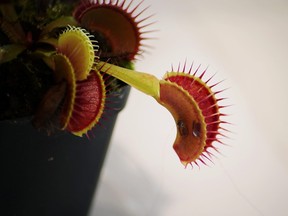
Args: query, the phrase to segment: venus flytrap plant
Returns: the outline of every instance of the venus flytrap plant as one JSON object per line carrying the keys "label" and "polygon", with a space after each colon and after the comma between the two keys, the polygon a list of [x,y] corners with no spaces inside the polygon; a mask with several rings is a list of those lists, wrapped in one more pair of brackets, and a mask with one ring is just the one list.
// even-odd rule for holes
{"label": "venus flytrap plant", "polygon": [[[212,77],[206,81],[202,80],[206,70],[198,76],[198,68],[192,74],[192,66],[186,72],[186,62],[182,70],[178,69],[167,73],[163,78],[159,79],[149,73],[133,71],[135,59],[142,54],[144,45],[143,40],[148,39],[143,35],[152,31],[142,31],[154,22],[147,22],[151,16],[140,18],[147,8],[137,12],[143,1],[132,7],[133,1],[110,1],[87,0],[79,3],[74,9],[72,18],[68,12],[61,15],[63,8],[70,8],[63,3],[64,7],[59,2],[55,5],[51,5],[49,11],[54,8],[60,8],[56,17],[43,22],[29,15],[22,18],[25,25],[28,19],[34,26],[34,31],[23,33],[19,16],[18,28],[25,39],[25,43],[19,43],[17,34],[3,24],[9,23],[5,18],[5,13],[2,12],[2,33],[7,36],[8,43],[1,47],[0,62],[3,70],[10,70],[18,76],[12,66],[14,61],[20,67],[24,66],[25,72],[31,76],[37,76],[32,81],[28,79],[27,86],[33,81],[32,86],[39,91],[40,99],[28,100],[30,108],[26,115],[33,114],[32,124],[38,129],[43,129],[49,132],[54,128],[68,131],[76,136],[82,136],[88,133],[99,121],[103,115],[109,95],[109,86],[118,86],[119,80],[152,97],[172,114],[177,128],[177,134],[173,147],[184,166],[196,164],[210,160],[212,155],[210,148],[217,150],[213,143],[220,142],[222,125],[227,123],[220,118],[225,115],[219,111],[223,107],[218,104],[223,98],[216,99],[216,95],[221,92],[211,90],[219,83],[208,85]],[[9,4],[10,12],[14,14],[13,7]],[[2,6],[2,11],[8,6]],[[43,72],[47,78],[42,78]],[[107,78],[113,81],[107,82]],[[31,61],[31,66],[27,63]],[[5,97],[9,94],[8,90]]]}

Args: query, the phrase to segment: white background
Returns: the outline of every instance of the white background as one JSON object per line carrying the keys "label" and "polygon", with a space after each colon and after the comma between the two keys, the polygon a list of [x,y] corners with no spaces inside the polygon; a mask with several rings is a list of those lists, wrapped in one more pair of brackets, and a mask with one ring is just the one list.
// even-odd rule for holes
{"label": "white background", "polygon": [[100,183],[90,215],[144,216],[148,215],[163,216],[190,215],[204,216],[217,215],[281,216],[288,215],[288,142],[287,138],[288,108],[288,2],[284,0],[175,0],[169,1],[161,0],[146,0],[143,5],[151,5],[146,14],[156,13],[152,19],[158,22],[145,30],[156,29],[160,31],[150,34],[158,39],[144,41],[154,47],[136,63],[137,70],[151,73],[160,78],[174,65],[187,61],[188,66],[194,61],[195,65],[202,64],[203,71],[209,64],[209,68],[204,80],[215,73],[214,82],[225,80],[218,88],[230,88],[219,96],[230,97],[225,103],[234,105],[221,111],[230,115],[226,120],[234,124],[227,127],[234,132],[226,134],[231,138],[223,139],[228,146],[218,145],[221,153],[207,166],[203,165],[200,169],[188,167],[184,169],[172,147],[176,132],[174,122],[170,114],[153,99],[133,89],[130,95],[126,108],[120,113],[102,174]]}

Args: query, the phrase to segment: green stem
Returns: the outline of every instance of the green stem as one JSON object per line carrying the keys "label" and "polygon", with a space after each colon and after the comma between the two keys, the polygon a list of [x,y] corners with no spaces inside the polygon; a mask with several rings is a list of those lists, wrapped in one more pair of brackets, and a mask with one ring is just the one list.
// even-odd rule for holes
{"label": "green stem", "polygon": [[139,72],[117,66],[104,62],[100,62],[96,65],[97,69],[110,75],[128,84],[142,92],[155,98],[155,99],[159,99],[159,92],[160,86],[159,81],[155,76],[143,72]]}

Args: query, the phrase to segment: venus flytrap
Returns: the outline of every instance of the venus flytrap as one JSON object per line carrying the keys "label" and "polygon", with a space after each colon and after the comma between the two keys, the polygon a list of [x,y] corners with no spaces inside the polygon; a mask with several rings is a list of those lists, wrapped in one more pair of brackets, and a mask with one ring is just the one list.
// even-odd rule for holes
{"label": "venus flytrap", "polygon": [[[212,85],[208,84],[212,77],[203,82],[206,69],[198,77],[199,67],[192,74],[192,66],[187,71],[185,62],[182,70],[178,69],[167,73],[161,80],[150,74],[133,70],[137,56],[142,55],[145,37],[144,35],[152,32],[143,30],[154,22],[147,22],[151,16],[140,18],[147,8],[137,12],[143,1],[132,7],[133,0],[101,1],[91,1],[85,0],[78,3],[72,11],[68,11],[69,5],[59,2],[55,5],[51,4],[45,13],[49,14],[55,10],[57,15],[54,19],[48,16],[46,20],[40,20],[44,17],[33,18],[38,15],[28,1],[17,19],[17,29],[11,29],[11,23],[3,11],[8,5],[0,5],[2,16],[0,29],[2,33],[1,38],[4,44],[0,50],[0,66],[4,76],[14,74],[23,76],[13,64],[23,69],[28,78],[25,82],[26,86],[33,86],[38,94],[36,100],[28,88],[27,90],[32,99],[26,100],[27,95],[25,91],[20,99],[25,99],[29,109],[23,116],[33,115],[32,124],[38,129],[44,129],[50,133],[54,128],[67,131],[77,136],[86,135],[99,121],[103,115],[109,95],[108,89],[112,86],[119,86],[119,80],[154,98],[158,103],[166,108],[174,118],[177,129],[177,133],[173,147],[185,167],[189,164],[205,163],[211,159],[212,154],[209,149],[216,149],[214,143],[219,142],[224,129],[221,124],[227,124],[222,119],[223,114],[219,102],[225,98],[215,98],[221,91],[212,90],[218,83]],[[9,107],[0,118],[10,118],[17,117],[21,106],[14,113],[10,114]],[[16,16],[13,4],[8,4],[9,11]],[[11,97],[4,87],[0,89],[5,93],[1,97]],[[21,24],[26,25],[27,21],[31,23],[28,27],[22,28]],[[34,27],[30,30],[22,32],[30,26]],[[20,35],[24,42],[19,42]],[[107,78],[113,81],[107,82]]]}
{"label": "venus flytrap", "polygon": [[205,82],[201,80],[206,71],[204,71],[198,78],[196,75],[197,69],[195,73],[191,75],[192,65],[188,73],[184,70],[186,68],[185,64],[183,71],[176,71],[168,72],[164,78],[159,80],[154,76],[150,74],[131,70],[123,68],[104,62],[99,62],[96,67],[99,70],[109,74],[123,81],[144,93],[155,98],[156,101],[167,109],[172,115],[175,121],[177,128],[177,135],[173,147],[185,167],[189,164],[194,163],[198,165],[198,160],[205,164],[205,159],[210,160],[212,153],[207,149],[212,148],[216,149],[212,144],[213,142],[218,140],[220,124],[225,122],[220,120],[220,115],[224,115],[219,112],[220,107],[217,102],[224,98],[216,99],[214,96],[222,91],[215,93],[210,89],[216,85],[208,86],[208,83],[212,77]]}

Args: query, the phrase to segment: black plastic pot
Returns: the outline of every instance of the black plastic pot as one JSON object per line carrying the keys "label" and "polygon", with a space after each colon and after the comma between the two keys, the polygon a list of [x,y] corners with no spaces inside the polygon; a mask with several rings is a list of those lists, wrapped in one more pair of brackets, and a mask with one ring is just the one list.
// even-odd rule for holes
{"label": "black plastic pot", "polygon": [[109,97],[114,100],[109,104],[109,110],[106,110],[105,119],[97,126],[92,131],[90,138],[84,137],[77,137],[68,133],[63,132],[48,136],[35,130],[28,121],[20,123],[0,122],[0,157],[1,162],[0,211],[0,215],[7,216],[81,216],[87,215],[97,184],[105,156],[109,143],[118,113],[125,105],[130,88],[127,86],[123,87],[119,95]]}

